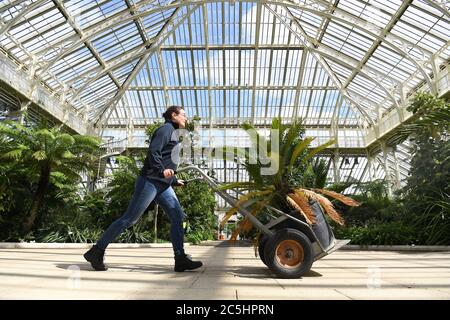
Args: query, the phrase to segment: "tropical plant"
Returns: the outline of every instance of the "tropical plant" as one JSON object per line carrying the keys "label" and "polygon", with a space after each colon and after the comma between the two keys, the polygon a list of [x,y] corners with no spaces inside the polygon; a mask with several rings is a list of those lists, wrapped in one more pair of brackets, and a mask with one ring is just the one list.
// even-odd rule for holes
{"label": "tropical plant", "polygon": [[[216,231],[217,223],[217,219],[214,213],[216,203],[214,193],[206,183],[201,181],[192,181],[183,187],[174,189],[186,215],[187,228],[186,233],[186,237],[189,242],[197,243],[203,240],[212,240]],[[183,176],[178,177],[183,179]]]}
{"label": "tropical plant", "polygon": [[414,114],[411,118],[400,130],[396,132],[395,136],[390,142],[394,144],[400,144],[409,138],[409,139],[418,143],[429,143],[444,140],[448,141],[448,136],[450,132],[450,104],[443,99],[435,97],[435,96],[429,93],[419,92],[414,98],[412,102],[406,109]]}
{"label": "tropical plant", "polygon": [[413,120],[402,129],[400,135],[403,140],[409,137],[411,144],[410,152],[412,156],[410,169],[405,186],[400,193],[410,220],[420,232],[422,243],[430,245],[435,244],[450,244],[450,238],[450,119],[450,104],[443,99],[438,98],[428,93],[419,93],[408,108],[413,114]]}
{"label": "tropical plant", "polygon": [[[148,136],[150,140],[156,130],[165,123],[161,122],[163,121],[156,120],[158,121],[154,121],[153,123],[146,127],[145,132],[147,136]],[[148,141],[150,141],[149,139]]]}
{"label": "tropical plant", "polygon": [[46,123],[42,122],[36,126],[28,127],[12,121],[6,121],[0,124],[0,139],[3,143],[1,149],[0,163],[16,162],[18,167],[26,167],[30,181],[38,185],[33,194],[28,214],[22,226],[23,232],[27,233],[33,228],[40,209],[44,202],[45,196],[51,183],[61,181],[65,179],[80,180],[80,172],[88,171],[95,160],[100,141],[97,137],[78,135],[73,135],[63,132],[61,125],[51,128],[46,128]]}
{"label": "tropical plant", "polygon": [[396,192],[395,198],[388,197],[385,181],[376,181],[359,184],[360,194],[354,197],[363,203],[360,207],[349,209],[344,215],[350,226],[345,228],[335,228],[336,236],[350,237],[355,244],[410,244],[441,245],[450,244],[450,160],[450,144],[449,140],[450,110],[449,104],[443,100],[426,93],[419,93],[407,109],[414,114],[405,126],[401,128],[391,143],[398,143],[409,139],[411,159],[411,167],[404,187]]}
{"label": "tropical plant", "polygon": [[111,222],[123,213],[126,209],[130,201],[134,191],[136,178],[137,178],[140,172],[140,163],[142,163],[144,158],[144,154],[140,154],[135,157],[137,158],[124,156],[118,156],[114,159],[118,165],[113,172],[111,179],[106,187],[107,191],[105,197],[108,209],[107,210],[111,220]]}
{"label": "tropical plant", "polygon": [[[242,125],[245,130],[253,130],[251,137],[253,146],[258,151],[256,159],[248,149],[228,148],[224,150],[227,158],[232,155],[237,162],[243,158],[243,164],[249,175],[249,182],[238,182],[225,185],[221,187],[222,190],[237,189],[241,192],[246,192],[239,197],[237,204],[228,211],[221,223],[223,225],[231,216],[237,212],[239,207],[244,207],[254,215],[261,213],[267,204],[287,212],[295,210],[310,224],[315,223],[315,215],[311,206],[312,201],[318,202],[331,219],[340,224],[344,222],[341,216],[334,208],[333,204],[326,196],[336,199],[350,206],[356,206],[360,203],[339,193],[321,188],[314,188],[322,179],[318,179],[317,184],[315,179],[306,180],[304,174],[307,170],[311,170],[313,157],[330,145],[334,144],[333,140],[314,148],[309,147],[315,138],[309,137],[304,137],[304,130],[300,122],[294,122],[288,126],[282,124],[280,118],[275,118],[272,122],[271,129],[278,134],[279,149],[272,148],[271,142],[261,135],[249,124]],[[268,147],[268,157],[275,162],[277,170],[274,174],[261,174],[264,169],[259,152],[258,143],[262,143]],[[247,232],[253,227],[249,219],[244,219],[233,233],[232,240],[242,231]]]}
{"label": "tropical plant", "polygon": [[335,205],[342,213],[348,225],[355,226],[366,226],[376,221],[380,223],[394,221],[399,221],[402,217],[404,211],[400,201],[389,196],[388,191],[387,182],[383,180],[376,180],[372,181],[357,183],[359,193],[352,197],[362,205],[355,207],[346,208],[337,203]]}

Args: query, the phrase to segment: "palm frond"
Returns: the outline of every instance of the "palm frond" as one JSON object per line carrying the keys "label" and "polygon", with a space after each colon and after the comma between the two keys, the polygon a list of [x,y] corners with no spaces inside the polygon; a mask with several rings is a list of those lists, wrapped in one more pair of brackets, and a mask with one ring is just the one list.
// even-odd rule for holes
{"label": "palm frond", "polygon": [[255,183],[251,182],[237,182],[233,183],[225,184],[219,186],[218,188],[223,191],[236,188],[250,188],[255,186]]}
{"label": "palm frond", "polygon": [[310,144],[315,138],[313,137],[308,137],[298,143],[295,147],[293,153],[289,162],[289,167],[291,167],[294,165],[298,158],[301,154]]}
{"label": "palm frond", "polygon": [[307,195],[300,189],[294,190],[294,193],[287,194],[297,203],[297,204],[302,210],[304,214],[305,215],[306,215],[308,219],[311,223],[315,223],[316,219],[315,215],[309,203]]}
{"label": "palm frond", "polygon": [[22,149],[16,149],[9,151],[5,153],[1,156],[3,158],[15,160],[19,159],[22,155],[23,151]]}
{"label": "palm frond", "polygon": [[306,189],[301,189],[305,194],[308,198],[312,199],[318,202],[325,211],[325,213],[329,215],[331,219],[338,223],[339,224],[343,225],[344,221],[341,215],[335,210],[333,205],[330,200],[323,196],[322,195],[310,190]]}
{"label": "palm frond", "polygon": [[56,141],[55,142],[62,146],[66,147],[66,148],[74,144],[76,140],[71,135],[63,133],[64,134],[60,134],[56,137]]}
{"label": "palm frond", "polygon": [[260,142],[263,141],[266,143],[267,146],[267,141],[265,137],[259,134],[257,130],[256,130],[254,126],[248,123],[246,123],[241,125],[242,128],[247,131],[251,130],[251,134],[249,134],[250,140],[254,148],[255,147],[257,151],[258,149],[258,143],[262,143]]}
{"label": "palm frond", "polygon": [[362,205],[359,202],[349,197],[343,195],[339,193],[329,190],[315,188],[311,190],[324,194],[331,197],[349,206],[350,206],[354,207]]}
{"label": "palm frond", "polygon": [[319,194],[316,194],[316,198],[322,207],[332,220],[336,222],[341,225],[344,225],[344,220],[342,216],[336,211],[333,205],[330,200],[323,196]]}
{"label": "palm frond", "polygon": [[232,234],[230,238],[231,241],[235,241],[237,238],[237,237],[241,231],[246,232],[250,231],[253,226],[253,225],[249,219],[247,218],[245,218],[237,225]]}
{"label": "palm frond", "polygon": [[223,228],[223,227],[228,220],[235,214],[237,213],[238,209],[237,207],[232,207],[226,212],[221,222],[220,223],[220,227]]}
{"label": "palm frond", "polygon": [[41,137],[46,139],[53,140],[55,139],[55,135],[54,134],[51,130],[47,129],[41,129],[34,132],[34,133],[37,137]]}
{"label": "palm frond", "polygon": [[[237,226],[235,230],[234,230],[230,239],[232,241],[236,240],[237,235],[242,231],[247,233],[248,232],[252,229],[253,225],[249,218],[245,217]],[[254,204],[252,204],[256,207],[249,213],[254,216],[255,216],[260,212],[262,211],[266,204],[270,202],[270,199],[268,199],[264,201],[259,201]]]}
{"label": "palm frond", "polygon": [[236,213],[239,209],[240,208],[246,207],[257,200],[258,197],[272,193],[272,190],[266,190],[264,191],[250,192],[246,194],[241,196],[234,206],[226,213],[224,218],[223,219],[220,224],[223,228],[223,226],[229,219],[232,215]]}
{"label": "palm frond", "polygon": [[72,159],[77,157],[73,154],[73,153],[69,151],[65,151],[62,155],[62,158],[68,159]]}
{"label": "palm frond", "polygon": [[98,137],[85,135],[74,135],[73,137],[75,140],[77,144],[81,144],[86,146],[90,146],[97,147],[100,145],[101,141],[102,140]]}
{"label": "palm frond", "polygon": [[41,161],[47,159],[47,156],[44,150],[39,150],[35,152],[32,155],[33,158],[39,161]]}
{"label": "palm frond", "polygon": [[298,205],[296,201],[294,201],[289,195],[285,197],[288,203],[302,215],[303,215],[308,224],[312,225],[312,221],[309,218],[303,211],[299,205]]}
{"label": "palm frond", "polygon": [[295,140],[301,136],[302,130],[301,121],[298,121],[294,119],[285,137],[286,138],[282,140],[283,149],[282,147],[281,152],[282,154],[286,154],[287,149],[289,149],[292,145]]}
{"label": "palm frond", "polygon": [[305,161],[309,160],[311,158],[315,155],[329,146],[335,144],[335,140],[331,140],[315,148],[310,151],[309,152],[305,157]]}

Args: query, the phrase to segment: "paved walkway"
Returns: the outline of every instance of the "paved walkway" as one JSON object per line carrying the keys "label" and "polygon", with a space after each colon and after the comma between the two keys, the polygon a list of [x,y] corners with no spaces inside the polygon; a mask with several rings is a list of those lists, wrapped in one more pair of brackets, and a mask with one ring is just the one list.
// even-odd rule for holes
{"label": "paved walkway", "polygon": [[321,299],[441,299],[450,300],[450,252],[425,252],[359,251],[340,250],[314,263],[311,271],[301,279],[276,279],[254,253],[253,247],[247,247],[211,246],[190,246],[186,249],[193,257],[203,260],[205,266],[198,271],[174,273],[171,248],[110,248],[105,259],[110,268],[107,272],[94,272],[83,259],[84,248],[10,249],[0,249],[0,299],[164,299],[197,300],[212,299],[216,300],[267,299]]}

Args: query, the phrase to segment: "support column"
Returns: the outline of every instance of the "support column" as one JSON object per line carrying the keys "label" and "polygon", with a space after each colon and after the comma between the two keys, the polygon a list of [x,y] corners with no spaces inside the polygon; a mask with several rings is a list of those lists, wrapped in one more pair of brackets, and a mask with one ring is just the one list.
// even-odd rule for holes
{"label": "support column", "polygon": [[389,151],[385,141],[380,141],[380,143],[383,155],[383,163],[385,171],[385,181],[387,182],[388,196],[391,197],[392,197],[392,182],[390,169],[388,163],[388,153]]}
{"label": "support column", "polygon": [[398,159],[396,155],[396,147],[393,147],[392,150],[393,157],[394,161],[395,169],[395,186],[394,184],[395,190],[397,190],[401,188],[400,175]]}
{"label": "support column", "polygon": [[374,180],[375,176],[375,169],[373,167],[373,160],[374,160],[372,155],[367,151],[366,150],[367,163],[369,175],[369,180],[372,181]]}
{"label": "support column", "polygon": [[127,140],[126,147],[127,153],[133,143],[134,131],[133,118],[130,110],[130,116],[129,114],[128,120],[126,133],[127,137],[126,135]]}
{"label": "support column", "polygon": [[20,114],[18,120],[19,124],[24,125],[25,123],[25,113],[27,112],[29,105],[30,107],[31,101],[26,102],[22,101],[21,100],[20,107]]}
{"label": "support column", "polygon": [[334,150],[333,159],[333,169],[334,181],[335,183],[339,183],[340,182],[340,178],[339,161],[340,157],[338,148]]}

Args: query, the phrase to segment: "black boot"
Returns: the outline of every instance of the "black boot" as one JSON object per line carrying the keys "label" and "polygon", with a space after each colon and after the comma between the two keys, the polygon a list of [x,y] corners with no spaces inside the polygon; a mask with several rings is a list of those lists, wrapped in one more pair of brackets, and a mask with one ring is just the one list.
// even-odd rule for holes
{"label": "black boot", "polygon": [[105,271],[108,269],[104,264],[103,262],[104,258],[105,250],[103,250],[94,245],[91,249],[84,254],[84,258],[89,262],[90,262],[92,267],[97,271]]}
{"label": "black boot", "polygon": [[186,270],[192,270],[200,267],[203,265],[201,261],[192,261],[190,256],[183,253],[181,254],[175,255],[175,264],[174,271],[177,272],[182,272]]}

